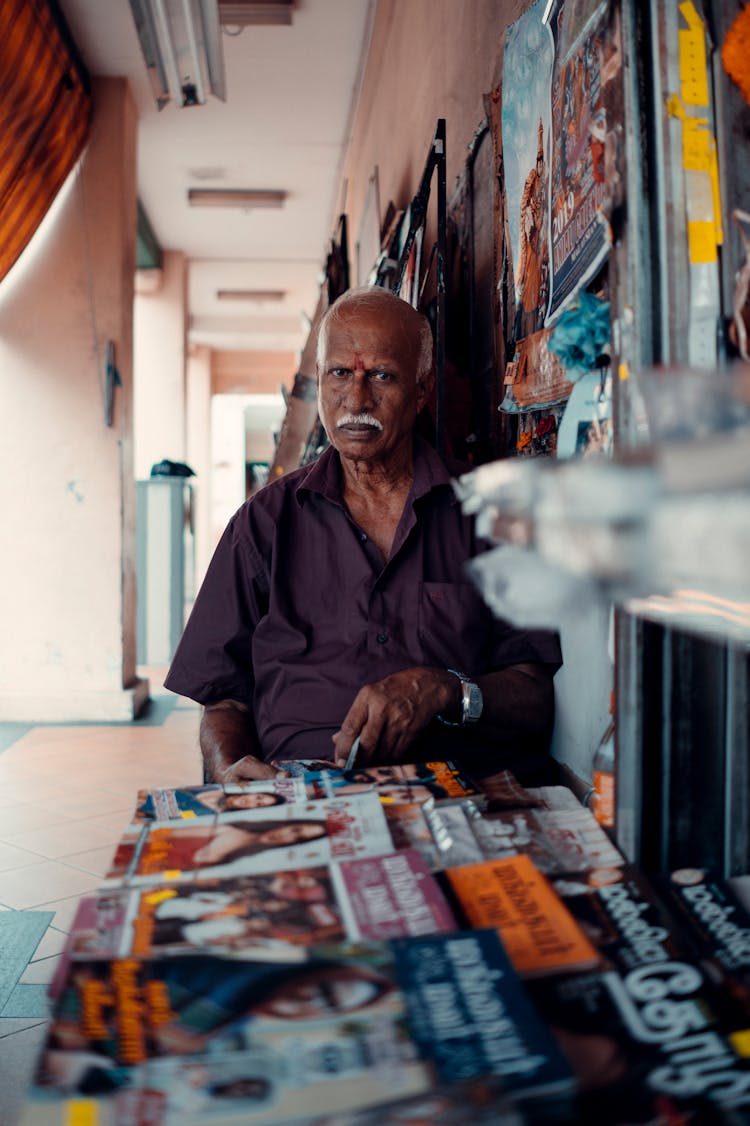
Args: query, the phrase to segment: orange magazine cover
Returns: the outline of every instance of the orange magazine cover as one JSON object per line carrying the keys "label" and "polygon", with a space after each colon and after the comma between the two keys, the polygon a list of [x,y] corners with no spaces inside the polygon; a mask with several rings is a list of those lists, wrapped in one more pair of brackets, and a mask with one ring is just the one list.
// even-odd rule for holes
{"label": "orange magazine cover", "polygon": [[518,855],[445,870],[446,874],[471,927],[493,927],[497,929],[514,968],[524,977],[571,970],[589,969],[597,965],[599,958],[597,951],[546,878],[526,855]]}

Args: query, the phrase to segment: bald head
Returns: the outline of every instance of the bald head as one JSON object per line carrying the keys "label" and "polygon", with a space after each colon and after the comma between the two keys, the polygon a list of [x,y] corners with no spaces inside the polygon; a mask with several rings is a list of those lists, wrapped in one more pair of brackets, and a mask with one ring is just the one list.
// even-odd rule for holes
{"label": "bald head", "polygon": [[335,301],[321,318],[317,340],[317,360],[319,368],[325,354],[329,331],[338,323],[352,315],[363,313],[387,318],[397,331],[403,332],[403,347],[408,352],[413,352],[416,362],[415,376],[420,381],[429,381],[433,366],[433,338],[429,321],[406,301],[380,286],[364,286],[348,290]]}

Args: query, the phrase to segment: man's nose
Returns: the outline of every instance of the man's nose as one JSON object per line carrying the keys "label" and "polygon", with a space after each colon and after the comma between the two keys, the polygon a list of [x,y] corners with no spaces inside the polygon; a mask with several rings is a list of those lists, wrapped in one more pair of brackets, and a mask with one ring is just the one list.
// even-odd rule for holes
{"label": "man's nose", "polygon": [[349,410],[355,413],[364,409],[372,404],[372,389],[366,373],[361,370],[355,370],[347,388],[347,405]]}

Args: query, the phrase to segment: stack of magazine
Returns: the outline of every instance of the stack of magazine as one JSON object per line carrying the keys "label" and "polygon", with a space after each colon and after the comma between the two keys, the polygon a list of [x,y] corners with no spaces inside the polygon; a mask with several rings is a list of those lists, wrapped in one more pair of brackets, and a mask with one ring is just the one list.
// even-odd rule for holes
{"label": "stack of magazine", "polygon": [[627,862],[587,809],[565,787],[522,788],[508,771],[477,783],[450,762],[340,770],[311,761],[293,764],[271,781],[141,791],[98,894],[81,900],[51,993],[52,1014],[46,1041],[21,1118],[21,1126],[241,1126],[346,1126],[563,1123],[620,1124],[740,1123],[750,1120],[750,923],[743,880],[721,881],[692,868],[655,883]]}

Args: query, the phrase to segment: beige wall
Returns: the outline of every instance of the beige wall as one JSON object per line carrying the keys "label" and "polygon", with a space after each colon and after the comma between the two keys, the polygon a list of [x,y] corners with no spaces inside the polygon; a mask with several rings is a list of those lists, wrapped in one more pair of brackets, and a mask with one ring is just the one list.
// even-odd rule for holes
{"label": "beige wall", "polygon": [[159,284],[152,292],[136,293],[134,308],[134,349],[135,472],[138,479],[148,478],[152,464],[165,459],[181,462],[186,460],[186,377],[187,287],[187,263],[184,253],[165,250]]}
{"label": "beige wall", "polygon": [[217,394],[237,393],[246,394],[278,394],[282,385],[291,390],[297,366],[297,355],[293,352],[212,350],[211,359],[212,393]]}
{"label": "beige wall", "polygon": [[[131,718],[148,685],[135,679],[135,512],[132,428],[132,305],[136,225],[135,154],[136,112],[124,80],[108,79],[95,82],[95,112],[90,143],[79,167],[25,253],[0,288],[0,438],[3,471],[0,475],[0,507],[6,532],[0,564],[0,612],[4,641],[0,649],[0,718],[15,720]],[[122,386],[115,390],[113,426],[106,427],[103,415],[103,378],[106,342],[112,339]]]}
{"label": "beige wall", "polygon": [[188,351],[187,368],[187,462],[197,475],[191,480],[193,500],[193,519],[195,534],[194,572],[186,594],[187,599],[192,597],[205,572],[215,545],[211,537],[210,514],[211,436],[210,426],[211,406],[211,351],[207,346],[192,346]]}
{"label": "beige wall", "polygon": [[448,196],[466,160],[468,144],[485,116],[483,98],[500,80],[504,29],[528,7],[528,3],[489,0],[378,0],[369,55],[349,152],[344,171],[347,187],[346,203],[353,259],[370,177],[377,166],[381,213],[391,199],[397,207],[406,206],[417,190],[438,117],[446,118],[446,163]]}

